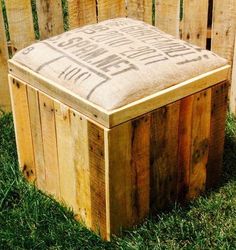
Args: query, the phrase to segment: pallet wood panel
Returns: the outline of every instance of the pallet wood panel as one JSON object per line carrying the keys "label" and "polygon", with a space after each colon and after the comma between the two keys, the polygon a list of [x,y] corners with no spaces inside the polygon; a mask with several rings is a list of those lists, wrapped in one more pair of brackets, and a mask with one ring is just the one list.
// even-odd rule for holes
{"label": "pallet wood panel", "polygon": [[229,85],[227,81],[212,88],[211,93],[212,91],[211,112],[211,121],[210,134],[209,153],[207,167],[207,173],[206,186],[208,189],[216,186],[220,179],[222,171],[223,156],[224,146],[225,128],[225,124],[227,109],[227,105],[228,89]]}
{"label": "pallet wood panel", "polygon": [[196,94],[195,94],[193,102],[192,113],[192,125],[191,148],[191,157],[190,170],[189,191],[187,194],[187,199],[193,199],[195,198],[205,191],[206,179],[206,166],[208,158],[209,149],[210,133],[211,104],[211,90],[209,89]]}
{"label": "pallet wood panel", "polygon": [[155,26],[167,33],[168,33],[178,38],[179,37],[180,21],[180,0],[156,0],[155,9]]}
{"label": "pallet wood panel", "polygon": [[54,103],[52,99],[41,93],[39,93],[40,114],[41,118],[42,130],[43,146],[44,154],[44,158],[46,173],[46,183],[47,193],[54,196],[60,200],[61,196],[60,191],[60,186],[59,171],[58,164],[57,141],[56,135],[55,118],[55,114]]}
{"label": "pallet wood panel", "polygon": [[182,38],[186,41],[196,45],[203,48],[206,48],[207,34],[208,11],[208,0],[194,0],[190,1],[186,0],[184,2],[184,6],[183,25]]}
{"label": "pallet wood panel", "polygon": [[127,11],[128,17],[136,19],[141,20],[150,24],[152,24],[152,0],[128,0],[127,3]]}
{"label": "pallet wood panel", "polygon": [[213,15],[212,38],[212,51],[229,60],[230,63],[232,63],[233,56],[234,50],[234,44],[236,28],[236,1],[232,0],[223,0],[225,1],[218,0],[214,0],[213,5]]}
{"label": "pallet wood panel", "polygon": [[30,124],[30,120],[28,104],[27,91],[26,85],[23,83],[14,79],[10,78],[9,80],[10,86],[10,90],[12,101],[12,108],[14,116],[14,121],[16,134],[17,150],[18,151],[19,167],[26,179],[33,183],[36,178],[36,172],[34,159],[34,155],[32,141],[32,137]]}
{"label": "pallet wood panel", "polygon": [[71,147],[73,158],[75,171],[76,189],[76,208],[75,212],[77,218],[90,228],[92,227],[91,208],[91,199],[90,176],[89,156],[88,135],[88,121],[82,116],[78,113],[74,111],[70,110],[71,129],[72,149]]}
{"label": "pallet wood panel", "polygon": [[31,2],[30,0],[24,0],[20,1],[16,0],[12,0],[10,1],[5,1],[6,7],[9,26],[9,29],[13,51],[14,52],[26,47],[31,44],[35,41],[35,36],[33,24],[33,19],[32,15]]}
{"label": "pallet wood panel", "polygon": [[102,21],[108,19],[120,17],[126,17],[126,7],[125,0],[99,0],[97,1],[98,15],[98,21]]}
{"label": "pallet wood panel", "polygon": [[76,174],[74,166],[74,157],[73,153],[72,147],[73,143],[71,130],[71,126],[70,111],[68,107],[58,102],[54,101],[55,117],[56,130],[57,142],[57,148],[58,162],[60,187],[61,199],[68,206],[76,211],[76,178],[75,176]]}
{"label": "pallet wood panel", "polygon": [[40,115],[39,98],[38,94],[36,90],[28,86],[27,85],[27,90],[28,102],[29,110],[30,124],[32,136],[32,140],[34,153],[36,174],[37,178],[36,179],[36,183],[37,187],[41,190],[46,190],[46,172],[44,160],[44,156],[43,143],[42,134],[41,119]]}
{"label": "pallet wood panel", "polygon": [[105,177],[106,173],[105,164],[105,155],[104,134],[104,130],[98,127],[94,124],[88,121],[88,137],[89,157],[90,179],[91,201],[91,215],[92,223],[91,228],[96,232],[100,234],[103,238],[107,238],[107,225],[106,196],[106,188]]}
{"label": "pallet wood panel", "polygon": [[8,69],[7,62],[8,58],[7,43],[5,33],[4,21],[3,19],[2,8],[0,8],[0,54],[0,109],[4,110],[5,111],[9,111],[11,110],[11,106],[9,90],[8,79],[7,75]]}
{"label": "pallet wood panel", "polygon": [[62,8],[62,4],[61,0],[37,0],[36,3],[38,19],[40,38],[42,40],[61,33],[64,31],[64,26]]}
{"label": "pallet wood panel", "polygon": [[68,7],[69,19],[69,23],[70,29],[76,28],[87,24],[92,24],[97,22],[96,5],[96,0],[68,0]]}
{"label": "pallet wood panel", "polygon": [[151,180],[150,190],[151,190],[150,206],[152,210],[158,209],[162,209],[169,205],[177,199],[177,178],[178,146],[178,135],[179,113],[179,101],[159,109],[152,114],[151,127],[151,149],[150,164],[151,172],[150,176]]}

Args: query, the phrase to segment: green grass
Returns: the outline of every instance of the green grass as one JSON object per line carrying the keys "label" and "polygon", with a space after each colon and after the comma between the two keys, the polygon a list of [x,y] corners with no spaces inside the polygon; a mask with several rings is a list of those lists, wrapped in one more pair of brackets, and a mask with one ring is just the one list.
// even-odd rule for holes
{"label": "green grass", "polygon": [[155,217],[147,219],[143,224],[134,229],[124,233],[122,237],[113,239],[111,243],[104,242],[73,219],[72,212],[61,206],[50,198],[45,196],[33,187],[24,181],[18,170],[12,118],[11,114],[4,114],[0,120],[0,249],[119,249],[236,249],[236,138],[236,121],[232,116],[228,116],[227,125],[224,164],[224,174],[218,188],[194,201],[187,206],[182,208],[177,205],[171,210],[165,213],[162,213]]}

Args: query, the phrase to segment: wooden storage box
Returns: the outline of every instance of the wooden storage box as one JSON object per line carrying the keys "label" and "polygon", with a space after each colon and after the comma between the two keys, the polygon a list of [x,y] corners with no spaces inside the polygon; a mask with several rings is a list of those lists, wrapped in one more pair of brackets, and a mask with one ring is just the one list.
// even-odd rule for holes
{"label": "wooden storage box", "polygon": [[[227,75],[230,67],[224,63],[218,67],[180,82],[165,86],[148,94],[139,89],[134,100],[130,94],[127,103],[109,110],[81,96],[77,89],[70,89],[73,69],[68,73],[68,62],[60,64],[60,76],[69,83],[57,81],[45,71],[40,72],[45,65],[44,57],[50,58],[45,51],[39,50],[43,56],[35,59],[34,51],[37,51],[37,46],[46,46],[51,49],[60,36],[32,46],[24,50],[9,62],[9,79],[20,168],[27,179],[36,184],[38,188],[74,209],[77,218],[89,228],[98,233],[105,239],[109,240],[111,235],[119,233],[121,228],[128,228],[142,221],[149,213],[163,208],[177,201],[185,201],[196,197],[206,189],[215,186],[220,176],[223,150],[228,87]],[[76,30],[75,33],[80,33],[84,29],[90,36],[92,31],[109,32],[104,27],[114,27],[119,24],[122,28],[129,22],[137,26],[141,25],[144,30],[153,30],[153,27],[129,19],[117,19],[117,20]],[[58,45],[56,59],[53,53],[48,63],[54,73],[57,66],[51,65],[64,57],[69,60],[70,56],[61,51]],[[19,55],[43,64],[38,68],[21,61]],[[153,63],[154,71],[150,73],[151,68],[139,68],[142,75],[155,73],[159,66]],[[133,80],[127,74],[122,84]],[[72,43],[73,39],[61,42],[60,45]],[[110,96],[106,94],[100,99],[101,103]],[[194,66],[195,60],[191,60],[190,64]],[[181,60],[187,60],[181,54]],[[176,43],[176,39],[168,37]],[[118,49],[121,54],[122,45]],[[135,69],[135,75],[140,73]],[[121,65],[116,65],[116,70]]]}

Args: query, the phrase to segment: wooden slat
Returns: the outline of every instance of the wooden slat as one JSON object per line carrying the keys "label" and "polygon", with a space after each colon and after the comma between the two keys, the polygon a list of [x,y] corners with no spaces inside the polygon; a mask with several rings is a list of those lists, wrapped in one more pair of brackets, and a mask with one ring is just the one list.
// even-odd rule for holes
{"label": "wooden slat", "polygon": [[98,0],[98,7],[97,5],[98,11],[98,21],[102,21],[108,19],[119,17],[126,17],[126,7],[125,0]]}
{"label": "wooden slat", "polygon": [[62,9],[62,4],[61,0],[37,0],[36,3],[38,18],[39,29],[40,35],[41,40],[62,33],[64,30],[63,16]]}
{"label": "wooden slat", "polygon": [[230,63],[232,63],[234,49],[234,45],[236,26],[236,1],[232,0],[214,0],[213,5],[213,16],[212,39],[212,51],[229,60]]}
{"label": "wooden slat", "polygon": [[46,173],[46,192],[52,195],[56,197],[54,198],[60,199],[60,188],[59,171],[58,166],[57,143],[56,135],[55,118],[54,101],[42,93],[39,93],[40,112],[42,128],[43,147],[44,153],[44,157]]}
{"label": "wooden slat", "polygon": [[36,177],[36,173],[34,159],[34,155],[32,141],[29,112],[27,93],[26,85],[23,83],[12,78],[9,78],[10,84],[10,89],[12,101],[12,108],[14,116],[14,120],[17,146],[19,162],[20,168],[24,175],[30,182],[34,182]]}
{"label": "wooden slat", "polygon": [[31,128],[32,138],[33,147],[35,158],[35,166],[37,179],[36,180],[37,187],[41,190],[44,191],[46,190],[46,173],[44,161],[44,153],[43,146],[42,131],[40,113],[38,94],[36,90],[28,86],[27,85],[27,89],[29,108],[29,112]]}
{"label": "wooden slat", "polygon": [[91,200],[90,177],[89,155],[88,140],[88,121],[82,116],[78,113],[74,111],[70,111],[71,127],[71,134],[72,144],[71,149],[73,156],[74,166],[75,170],[76,190],[76,201],[77,203],[75,212],[77,216],[77,218],[90,228],[92,227],[91,216]]}
{"label": "wooden slat", "polygon": [[194,95],[192,114],[192,133],[191,152],[190,175],[190,180],[189,191],[187,195],[187,199],[191,199],[195,198],[205,190],[206,178],[206,166],[208,158],[210,133],[210,128],[211,106],[211,90],[209,89],[204,91],[203,91]]}
{"label": "wooden slat", "polygon": [[151,122],[151,154],[150,159],[151,179],[150,192],[151,190],[150,203],[151,210],[155,210],[156,208],[161,209],[165,207],[175,201],[177,197],[177,178],[178,150],[178,135],[179,113],[179,102],[177,102],[164,107],[152,113]]}
{"label": "wooden slat", "polygon": [[178,38],[179,37],[180,19],[180,0],[156,0],[155,11],[155,26],[167,33],[172,35]]}
{"label": "wooden slat", "polygon": [[220,179],[221,174],[222,170],[223,156],[224,145],[225,131],[225,124],[227,109],[228,84],[229,82],[224,82],[212,88],[211,117],[210,139],[209,150],[209,154],[207,168],[207,177],[206,184],[207,188],[212,188],[217,184]]}
{"label": "wooden slat", "polygon": [[189,188],[189,178],[190,174],[189,171],[191,160],[191,147],[192,125],[192,114],[193,102],[194,96],[190,96],[185,98],[180,101],[180,105],[179,126],[179,134],[178,157],[178,190],[177,188],[178,196],[178,200],[180,201],[184,201]]}
{"label": "wooden slat", "polygon": [[183,31],[182,38],[186,41],[201,47],[204,48],[206,47],[207,35],[207,31],[208,9],[208,0],[185,0],[184,3],[183,27]]}
{"label": "wooden slat", "polygon": [[150,24],[152,24],[152,0],[128,0],[127,3],[127,5],[128,17],[133,18],[144,21]]}
{"label": "wooden slat", "polygon": [[15,52],[31,44],[35,41],[35,36],[34,32],[33,21],[31,5],[31,1],[29,0],[21,0],[23,1],[15,0],[10,0],[6,1],[5,0],[8,19],[10,35],[13,48],[14,52]]}
{"label": "wooden slat", "polygon": [[120,233],[121,226],[125,228],[130,226],[131,222],[132,212],[133,207],[131,202],[132,186],[131,179],[132,172],[130,167],[131,159],[131,123],[127,122],[111,129],[108,133],[108,142],[109,162],[108,166],[109,170],[109,177],[110,209],[110,221],[111,233]]}
{"label": "wooden slat", "polygon": [[235,116],[236,114],[236,40],[235,38],[234,53],[233,60],[232,75],[232,79],[230,91],[230,97],[229,95],[230,100],[229,104],[230,106],[230,110]]}
{"label": "wooden slat", "polygon": [[91,211],[92,229],[100,234],[103,238],[107,239],[107,225],[106,196],[105,169],[105,152],[104,137],[104,133],[103,129],[88,121],[88,139],[89,157],[90,179],[91,201]]}
{"label": "wooden slat", "polygon": [[57,141],[58,163],[59,173],[60,179],[59,177],[60,185],[61,199],[66,205],[76,211],[77,206],[76,201],[76,182],[74,163],[74,157],[73,153],[79,153],[72,150],[73,143],[71,129],[70,112],[68,107],[58,102],[54,101],[55,115],[56,129]]}
{"label": "wooden slat", "polygon": [[68,0],[68,5],[69,23],[70,29],[76,28],[87,24],[92,24],[97,22],[96,7],[96,0]]}
{"label": "wooden slat", "polygon": [[11,110],[11,106],[9,88],[7,74],[8,69],[7,65],[8,55],[7,46],[7,42],[5,34],[5,30],[3,17],[2,12],[2,8],[0,8],[0,54],[0,109],[4,110],[5,111],[9,111]]}

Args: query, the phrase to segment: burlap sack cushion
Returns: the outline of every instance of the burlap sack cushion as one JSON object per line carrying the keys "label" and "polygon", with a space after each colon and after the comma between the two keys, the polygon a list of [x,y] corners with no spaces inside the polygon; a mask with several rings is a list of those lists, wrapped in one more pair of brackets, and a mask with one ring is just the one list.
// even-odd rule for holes
{"label": "burlap sack cushion", "polygon": [[227,64],[226,60],[211,52],[192,45],[184,41],[178,40],[154,27],[143,22],[134,20],[127,18],[118,18],[87,26],[70,31],[58,36],[37,43],[19,52],[14,56],[14,60],[43,76],[53,80],[56,84],[61,85],[77,94],[77,95],[90,101],[102,107],[107,110],[112,110],[191,78]]}

